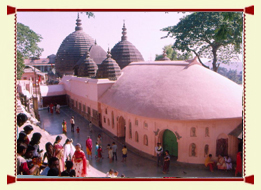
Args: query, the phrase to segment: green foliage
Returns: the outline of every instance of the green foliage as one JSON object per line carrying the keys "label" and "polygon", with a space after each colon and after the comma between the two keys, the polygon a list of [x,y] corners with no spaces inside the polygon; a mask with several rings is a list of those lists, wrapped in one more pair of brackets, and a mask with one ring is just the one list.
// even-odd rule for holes
{"label": "green foliage", "polygon": [[[173,47],[181,51],[193,52],[198,58],[201,63],[206,67],[202,62],[200,58],[208,58],[212,60],[213,71],[217,71],[220,63],[227,63],[233,58],[241,52],[242,37],[243,27],[243,20],[241,12],[229,12],[225,13],[219,12],[196,12],[186,16],[182,18],[178,24],[174,26],[170,26],[162,29],[162,31],[168,32],[167,36],[174,37],[176,40]],[[226,61],[223,57],[222,53],[226,53]]]}
{"label": "green foliage", "polygon": [[[167,56],[170,60],[187,60],[192,58],[192,54],[188,52],[179,53],[178,51],[174,50],[171,44],[169,45],[164,46],[163,50],[164,49],[165,49]],[[156,54],[156,56],[155,60],[159,60],[163,58],[163,54]]]}
{"label": "green foliage", "polygon": [[42,53],[43,49],[38,47],[38,43],[41,41],[42,37],[38,34],[37,34],[27,26],[21,23],[17,23],[17,78],[20,79],[23,73],[24,66],[23,61],[24,63],[24,59],[31,57],[40,57],[41,53]]}

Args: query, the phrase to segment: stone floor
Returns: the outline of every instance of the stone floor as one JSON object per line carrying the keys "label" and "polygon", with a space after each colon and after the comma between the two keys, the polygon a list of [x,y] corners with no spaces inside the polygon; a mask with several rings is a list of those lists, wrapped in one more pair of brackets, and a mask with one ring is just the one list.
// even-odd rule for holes
{"label": "stone floor", "polygon": [[[156,163],[154,158],[149,158],[139,153],[132,148],[127,146],[128,150],[128,155],[126,164],[121,162],[122,157],[121,150],[123,145],[121,140],[116,138],[111,134],[97,126],[93,126],[93,131],[94,132],[90,133],[88,125],[88,121],[74,111],[67,107],[63,107],[60,114],[54,114],[48,113],[47,109],[39,111],[40,116],[41,120],[41,127],[51,135],[62,135],[62,122],[64,118],[67,123],[67,137],[74,140],[73,144],[80,143],[82,146],[85,153],[86,153],[85,146],[85,141],[89,135],[93,141],[93,146],[94,148],[98,134],[102,134],[102,141],[103,153],[104,159],[97,163],[94,156],[89,161],[92,166],[98,170],[104,173],[108,172],[110,168],[119,171],[119,175],[123,174],[127,177],[234,177],[234,171],[220,171],[216,170],[213,172],[211,172],[201,164],[186,164],[177,162],[172,160],[170,168],[170,172],[167,174],[162,174],[162,167],[157,167]],[[112,144],[113,141],[115,141],[118,147],[117,156],[118,154],[118,160],[111,163],[109,163],[109,158],[107,158],[107,144]],[[78,135],[75,131],[74,133],[70,131],[70,118],[73,114],[75,118],[75,130],[78,126],[80,128],[80,132]]]}

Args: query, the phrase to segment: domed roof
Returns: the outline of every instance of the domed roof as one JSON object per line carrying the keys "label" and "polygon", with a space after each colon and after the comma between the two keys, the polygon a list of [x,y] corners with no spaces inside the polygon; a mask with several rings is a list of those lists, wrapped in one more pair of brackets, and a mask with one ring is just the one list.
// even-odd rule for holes
{"label": "domed roof", "polygon": [[95,40],[95,44],[90,47],[90,57],[94,60],[96,64],[101,64],[104,59],[106,59],[106,53],[105,51],[101,46],[97,45],[97,44]]}
{"label": "domed roof", "polygon": [[96,75],[96,73],[98,69],[98,67],[92,58],[90,58],[90,55],[88,50],[85,56],[85,59],[83,60],[79,60],[74,68],[76,72],[74,73],[79,77],[87,77],[94,78]]}
{"label": "domed roof", "polygon": [[97,73],[97,78],[108,78],[110,80],[117,80],[121,74],[121,70],[119,66],[115,60],[111,58],[111,55],[109,49],[107,53],[107,58],[100,64]]}
{"label": "domed roof", "polygon": [[167,56],[165,49],[163,49],[163,51],[162,58],[158,59],[161,61],[170,61],[170,60]]}
{"label": "domed roof", "polygon": [[120,42],[119,42],[113,47],[111,51],[112,57],[119,65],[121,69],[122,69],[128,65],[129,63],[134,62],[140,61],[144,61],[144,60],[140,52],[139,51],[131,42],[127,41],[127,38],[126,33],[127,35],[125,24],[125,22],[122,29],[123,31],[122,33],[123,35]]}
{"label": "domed roof", "polygon": [[99,100],[99,102],[125,112],[132,114],[150,118],[173,120],[198,120],[213,119],[236,118],[242,117],[242,87],[230,80],[215,72],[203,67],[196,59],[188,61],[160,61],[148,63],[146,62],[140,62],[132,63],[123,70],[123,74],[110,89],[107,90]]}
{"label": "domed roof", "polygon": [[56,61],[55,65],[56,71],[60,76],[64,74],[73,74],[73,68],[75,65],[79,60],[87,51],[93,44],[94,46],[94,39],[84,32],[81,26],[81,21],[79,18],[79,13],[78,15],[77,22],[76,24],[75,31],[66,37],[63,41],[57,52],[56,57]]}

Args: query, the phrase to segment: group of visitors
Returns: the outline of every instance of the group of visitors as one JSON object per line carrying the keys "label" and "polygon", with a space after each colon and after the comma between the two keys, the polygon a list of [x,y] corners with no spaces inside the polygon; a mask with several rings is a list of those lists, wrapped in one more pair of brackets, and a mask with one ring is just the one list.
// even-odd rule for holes
{"label": "group of visitors", "polygon": [[[62,136],[57,136],[54,143],[47,142],[45,146],[46,151],[42,158],[40,153],[44,150],[39,150],[39,146],[40,140],[42,136],[40,133],[34,133],[31,139],[28,144],[28,139],[27,135],[33,130],[32,126],[28,125],[24,127],[24,131],[21,131],[17,140],[17,175],[37,175],[56,176],[87,177],[87,168],[88,162],[83,151],[82,152],[81,146],[78,142],[74,148],[72,139],[67,139],[64,145],[61,144]],[[47,162],[44,161],[47,159]]]}
{"label": "group of visitors", "polygon": [[160,166],[162,163],[162,156],[163,158],[163,173],[165,174],[169,172],[170,161],[170,157],[169,152],[168,150],[165,150],[165,155],[163,155],[163,149],[161,145],[162,144],[158,142],[156,148],[155,146],[155,150],[157,157],[157,166]]}
{"label": "group of visitors", "polygon": [[[118,171],[111,169],[110,168],[109,172],[106,173],[106,177],[114,178],[118,177],[119,173]],[[122,178],[126,176],[123,174],[119,177],[123,177]]]}
{"label": "group of visitors", "polygon": [[[213,172],[215,167],[216,168],[219,170],[231,170],[233,169],[232,165],[232,161],[231,158],[227,155],[224,156],[218,155],[218,159],[217,162],[213,161],[212,158],[212,154],[209,154],[205,160],[205,166],[208,167],[209,167],[210,171]],[[242,153],[240,150],[237,154],[236,166],[235,170],[235,176],[239,175],[238,174],[242,175]]]}
{"label": "group of visitors", "polygon": [[50,105],[47,105],[47,111],[51,113],[51,114],[55,113],[60,114],[60,108],[61,106],[59,104],[55,103],[56,104],[51,103]]}

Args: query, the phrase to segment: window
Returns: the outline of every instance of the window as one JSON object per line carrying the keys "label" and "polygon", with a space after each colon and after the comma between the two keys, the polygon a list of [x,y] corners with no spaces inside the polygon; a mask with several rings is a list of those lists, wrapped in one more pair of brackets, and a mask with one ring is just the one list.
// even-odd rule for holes
{"label": "window", "polygon": [[91,110],[89,106],[88,109],[88,115],[91,115]]}
{"label": "window", "polygon": [[135,119],[135,125],[138,126],[138,121],[139,120]]}
{"label": "window", "polygon": [[189,156],[192,157],[196,157],[196,145],[197,144],[194,143],[190,144],[189,151]]}
{"label": "window", "polygon": [[78,108],[78,102],[76,100],[76,108]]}
{"label": "window", "polygon": [[138,132],[136,130],[135,135],[135,141],[138,142],[139,142]]}
{"label": "window", "polygon": [[209,152],[209,145],[207,143],[204,148],[204,156],[208,156]]}
{"label": "window", "polygon": [[104,123],[106,123],[106,118],[104,116]]}
{"label": "window", "polygon": [[144,135],[144,145],[148,146],[148,136],[146,135]]}
{"label": "window", "polygon": [[146,128],[147,130],[148,126],[147,122],[144,122],[144,128]]}
{"label": "window", "polygon": [[132,126],[130,121],[129,124],[129,138],[132,139]]}
{"label": "window", "polygon": [[110,121],[108,117],[107,122],[110,127]]}
{"label": "window", "polygon": [[190,131],[190,136],[192,137],[196,137],[196,128],[194,127],[192,127]]}
{"label": "window", "polygon": [[112,128],[114,128],[114,114],[112,110],[111,116],[112,124]]}
{"label": "window", "polygon": [[81,109],[81,103],[79,103],[79,111],[83,111]]}
{"label": "window", "polygon": [[205,137],[209,137],[209,127],[206,127],[205,130]]}
{"label": "window", "polygon": [[105,114],[107,114],[107,108],[105,108]]}
{"label": "window", "polygon": [[83,105],[83,112],[86,113],[86,107],[87,106]]}

